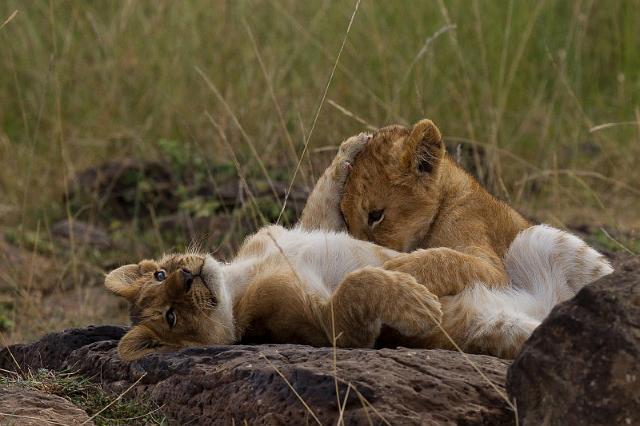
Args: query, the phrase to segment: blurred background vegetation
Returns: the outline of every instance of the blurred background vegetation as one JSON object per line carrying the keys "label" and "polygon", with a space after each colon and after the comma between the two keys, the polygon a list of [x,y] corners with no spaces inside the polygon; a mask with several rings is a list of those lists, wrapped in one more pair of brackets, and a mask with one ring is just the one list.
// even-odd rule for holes
{"label": "blurred background vegetation", "polygon": [[496,195],[536,220],[581,232],[606,251],[637,252],[640,221],[640,0],[600,2],[594,0],[500,1],[461,0],[387,1],[362,0],[323,104],[321,100],[356,3],[352,1],[219,1],[201,0],[43,1],[3,0],[0,4],[0,334],[3,344],[32,339],[46,331],[91,323],[126,322],[126,307],[102,289],[102,274],[117,265],[195,244],[224,258],[232,254],[243,237],[262,224],[276,220],[299,159],[301,166],[281,222],[294,223],[307,193],[343,139],[364,129],[393,123],[408,124],[427,116],[440,125],[452,154]]}

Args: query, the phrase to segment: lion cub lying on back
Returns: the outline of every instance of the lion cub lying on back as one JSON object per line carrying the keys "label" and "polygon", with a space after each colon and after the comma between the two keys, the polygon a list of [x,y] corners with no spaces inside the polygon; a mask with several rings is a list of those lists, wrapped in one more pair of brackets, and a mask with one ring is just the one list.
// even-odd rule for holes
{"label": "lion cub lying on back", "polygon": [[167,256],[157,262],[148,260],[118,268],[107,275],[104,283],[110,290],[132,302],[130,313],[133,327],[122,339],[118,348],[122,358],[132,360],[151,352],[175,350],[183,347],[233,343],[253,337],[278,343],[301,343],[319,346],[331,346],[333,342],[342,347],[372,347],[384,323],[406,336],[425,336],[442,316],[438,299],[407,273],[382,270],[379,266],[399,253],[330,230],[339,211],[340,191],[346,178],[345,162],[351,161],[368,138],[365,134],[350,139],[342,147],[338,156],[322,178],[321,188],[310,196],[307,206],[319,214],[313,218],[316,224],[322,224],[323,231],[310,231],[303,220],[297,229],[288,230],[279,226],[268,226],[246,240],[234,260],[228,264],[222,264],[209,255],[189,254]]}

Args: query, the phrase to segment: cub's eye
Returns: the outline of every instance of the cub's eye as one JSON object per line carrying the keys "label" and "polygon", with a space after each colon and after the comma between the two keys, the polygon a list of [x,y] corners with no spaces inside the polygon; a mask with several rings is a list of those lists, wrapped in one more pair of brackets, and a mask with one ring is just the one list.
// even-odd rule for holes
{"label": "cub's eye", "polygon": [[384,210],[380,209],[381,210],[374,210],[368,213],[368,223],[370,227],[380,222],[384,217]]}
{"label": "cub's eye", "polygon": [[161,282],[165,280],[166,278],[166,272],[163,270],[159,270],[154,273],[154,277],[157,281]]}
{"label": "cub's eye", "polygon": [[172,328],[176,325],[177,319],[173,308],[171,308],[166,312],[165,317],[167,322],[170,327],[171,328]]}

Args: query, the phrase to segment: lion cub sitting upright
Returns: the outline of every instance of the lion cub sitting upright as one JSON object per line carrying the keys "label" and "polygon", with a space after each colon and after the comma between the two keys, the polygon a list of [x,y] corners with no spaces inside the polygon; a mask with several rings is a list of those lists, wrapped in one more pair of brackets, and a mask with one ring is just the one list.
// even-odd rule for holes
{"label": "lion cub sitting upright", "polygon": [[439,296],[455,294],[473,282],[483,282],[490,286],[505,286],[509,281],[502,259],[517,234],[532,225],[508,205],[494,198],[472,177],[461,168],[446,153],[440,131],[431,120],[422,120],[409,129],[399,126],[387,126],[376,131],[364,150],[358,155],[346,182],[341,207],[349,232],[354,236],[400,251],[413,253],[395,260],[389,267],[419,276],[426,285]]}
{"label": "lion cub sitting upright", "polygon": [[[349,233],[358,238],[374,242],[382,246],[409,253],[395,257],[384,264],[385,269],[404,272],[413,276],[440,298],[443,308],[443,326],[466,351],[483,351],[477,346],[495,342],[509,342],[509,323],[514,332],[528,321],[533,327],[547,315],[554,304],[572,297],[584,285],[613,271],[603,256],[573,235],[544,225],[534,226],[508,205],[493,197],[446,153],[441,133],[432,121],[424,119],[409,129],[399,126],[389,126],[377,130],[351,166],[341,201],[341,208]],[[435,329],[429,341],[429,346],[450,347],[450,341]],[[508,302],[496,304],[502,291]],[[530,320],[513,321],[524,313]]]}

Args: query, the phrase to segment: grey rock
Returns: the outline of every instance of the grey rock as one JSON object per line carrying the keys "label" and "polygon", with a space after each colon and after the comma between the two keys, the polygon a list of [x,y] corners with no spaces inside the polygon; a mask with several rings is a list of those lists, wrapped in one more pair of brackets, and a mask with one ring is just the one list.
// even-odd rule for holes
{"label": "grey rock", "polygon": [[[163,413],[177,423],[202,424],[263,424],[315,424],[314,416],[323,424],[334,424],[342,416],[346,424],[446,424],[491,425],[514,424],[514,415],[496,389],[504,394],[503,382],[508,362],[487,356],[469,355],[469,359],[495,384],[493,388],[460,353],[442,350],[388,349],[375,350],[355,349],[339,349],[334,352],[332,348],[318,348],[296,345],[238,345],[188,349],[174,353],[150,355],[132,363],[124,363],[116,354],[117,339],[127,330],[119,327],[102,326],[51,334],[31,345],[16,345],[10,348],[21,368],[46,368],[62,370],[71,370],[98,380],[107,391],[119,393],[135,384],[127,396],[150,400],[162,408]],[[5,348],[0,354],[0,368],[15,370],[15,364]]]}
{"label": "grey rock", "polygon": [[100,227],[84,222],[76,220],[63,220],[54,224],[51,229],[52,234],[56,237],[68,243],[73,239],[74,243],[80,245],[86,245],[104,249],[112,246],[113,242],[107,232]]}
{"label": "grey rock", "polygon": [[[13,245],[8,242],[0,234],[0,293],[6,293],[14,291],[18,288],[23,288],[28,287],[34,290],[41,291],[47,293],[51,291],[55,285],[55,281],[50,279],[51,274],[58,270],[60,266],[55,260],[41,255],[33,250],[22,249]],[[0,302],[2,299],[2,294],[0,294]]]}
{"label": "grey rock", "polygon": [[119,340],[125,333],[127,329],[117,326],[90,326],[85,329],[71,329],[56,333],[49,333],[36,342],[29,344],[15,344],[0,350],[0,368],[11,371],[19,370],[17,363],[23,370],[45,368],[51,370],[63,370],[63,365],[71,353],[75,350],[95,342],[99,342],[107,340]]}
{"label": "grey rock", "polygon": [[633,257],[615,264],[616,272],[589,285],[579,292],[576,297],[556,307],[541,326],[537,328],[509,369],[507,383],[509,394],[516,402],[521,425],[619,425],[640,424],[640,257]]}
{"label": "grey rock", "polygon": [[50,424],[57,425],[93,425],[85,411],[77,407],[67,400],[59,396],[36,390],[17,386],[0,384],[0,424],[4,425],[37,426]]}

